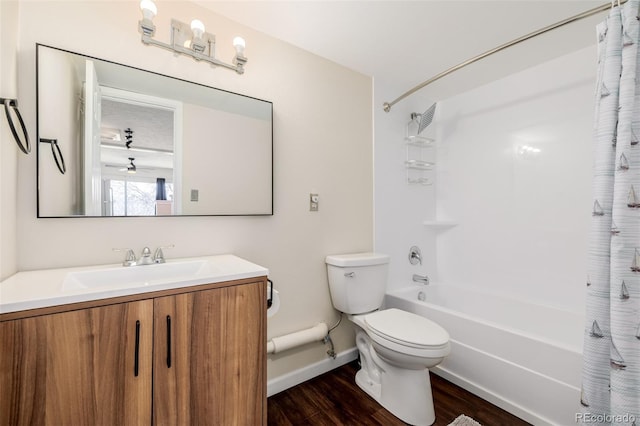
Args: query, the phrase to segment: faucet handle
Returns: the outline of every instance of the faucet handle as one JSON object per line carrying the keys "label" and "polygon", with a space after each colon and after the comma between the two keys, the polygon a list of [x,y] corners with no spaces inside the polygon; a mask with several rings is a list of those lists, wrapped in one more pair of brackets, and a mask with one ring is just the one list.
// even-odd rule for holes
{"label": "faucet handle", "polygon": [[127,248],[114,248],[112,249],[115,253],[116,252],[126,251],[125,258],[123,262],[123,266],[135,266],[137,263],[137,259],[135,253],[133,249]]}
{"label": "faucet handle", "polygon": [[161,249],[173,248],[175,247],[174,243],[169,245],[163,246],[158,247],[155,252],[153,257],[153,261],[156,263],[165,263],[165,259],[164,257],[163,250]]}
{"label": "faucet handle", "polygon": [[422,256],[420,248],[416,246],[412,246],[410,249],[409,256],[409,262],[413,265],[419,264],[422,265]]}

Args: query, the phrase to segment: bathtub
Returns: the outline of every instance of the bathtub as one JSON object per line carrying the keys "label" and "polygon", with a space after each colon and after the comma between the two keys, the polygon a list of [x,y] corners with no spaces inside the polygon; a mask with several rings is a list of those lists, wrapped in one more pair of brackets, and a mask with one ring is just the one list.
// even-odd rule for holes
{"label": "bathtub", "polygon": [[444,284],[431,284],[409,287],[388,293],[385,298],[385,308],[394,307],[418,314],[437,322],[449,332],[451,341],[451,353],[433,372],[525,420],[536,425],[575,425],[575,415],[579,409],[584,317],[580,314],[471,290],[467,288]]}

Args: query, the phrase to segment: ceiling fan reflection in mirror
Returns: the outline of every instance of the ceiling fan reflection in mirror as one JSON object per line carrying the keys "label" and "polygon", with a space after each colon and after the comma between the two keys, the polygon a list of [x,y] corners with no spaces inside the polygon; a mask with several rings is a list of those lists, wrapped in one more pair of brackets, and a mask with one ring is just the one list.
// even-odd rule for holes
{"label": "ceiling fan reflection in mirror", "polygon": [[137,166],[134,162],[136,157],[128,157],[129,164],[104,164],[105,167],[110,168],[117,168],[119,172],[125,172],[129,174],[135,174],[139,171],[152,171],[158,169],[154,167],[144,167]]}

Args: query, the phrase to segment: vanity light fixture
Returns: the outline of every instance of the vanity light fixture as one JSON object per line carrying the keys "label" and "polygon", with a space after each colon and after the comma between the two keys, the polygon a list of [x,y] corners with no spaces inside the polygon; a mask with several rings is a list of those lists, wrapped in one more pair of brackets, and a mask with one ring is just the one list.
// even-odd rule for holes
{"label": "vanity light fixture", "polygon": [[157,15],[157,8],[153,0],[141,0],[140,7],[144,18],[139,21],[139,30],[142,35],[143,44],[158,46],[177,53],[192,57],[196,60],[208,62],[213,66],[219,66],[236,71],[239,74],[243,74],[247,59],[244,55],[245,41],[240,37],[234,37],[233,42],[236,54],[231,65],[215,58],[215,35],[206,32],[204,24],[199,20],[195,19],[188,25],[175,19],[171,20],[171,43],[166,43],[154,40],[155,26],[152,19]]}

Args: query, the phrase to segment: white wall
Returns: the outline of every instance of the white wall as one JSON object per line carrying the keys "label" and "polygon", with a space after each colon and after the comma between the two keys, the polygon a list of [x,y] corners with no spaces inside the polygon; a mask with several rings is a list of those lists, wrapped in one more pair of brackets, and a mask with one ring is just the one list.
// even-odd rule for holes
{"label": "white wall", "polygon": [[[453,283],[526,299],[536,303],[562,307],[582,313],[584,309],[584,287],[586,280],[586,257],[591,206],[592,135],[593,119],[593,88],[595,84],[595,47],[589,47],[470,91],[442,102],[438,157],[437,216],[454,220],[460,225],[439,234],[437,279],[445,283]],[[539,149],[540,153],[519,153],[525,145]]]}
{"label": "white wall", "polygon": [[[433,281],[461,285],[567,309],[583,314],[587,240],[591,206],[592,128],[595,47],[591,46],[439,102],[436,117],[436,185],[432,187],[413,187],[404,183],[405,173],[402,167],[405,156],[402,139],[411,112],[421,112],[431,104],[430,100],[414,96],[396,105],[389,114],[376,110],[375,175],[376,235],[376,250],[392,254],[389,290],[399,289],[408,283],[412,273],[427,273]],[[425,262],[422,267],[410,265],[407,259],[409,247],[414,244],[422,248]],[[441,228],[422,225],[425,220],[454,221],[458,226]],[[376,106],[398,94],[387,93],[376,84]],[[518,149],[526,145],[541,149],[537,155],[518,155]],[[429,92],[424,88],[421,97]]]}
{"label": "white wall", "polygon": [[[21,3],[20,24],[20,93],[30,131],[35,135],[35,43],[39,42],[271,101],[274,105],[274,216],[248,217],[122,218],[35,219],[35,181],[36,169],[34,156],[19,159],[19,175],[24,189],[19,192],[18,208],[19,266],[20,270],[119,262],[122,254],[111,252],[112,247],[154,247],[174,242],[175,248],[164,253],[170,258],[220,253],[233,253],[267,267],[281,295],[281,311],[269,320],[268,335],[272,337],[312,326],[321,321],[332,322],[338,319],[329,297],[324,259],[327,254],[372,250],[373,243],[371,79],[228,20],[188,2],[158,2],[157,37],[168,42],[171,17],[187,22],[198,16],[216,35],[218,57],[229,61],[233,58],[232,37],[240,34],[246,39],[249,62],[242,77],[225,69],[215,69],[186,57],[177,57],[163,49],[142,45],[136,23],[141,17],[137,1],[91,2],[28,1]],[[316,344],[269,358],[269,374],[271,378],[326,358],[326,347]],[[337,351],[353,347],[353,334],[348,326],[343,325],[333,333]],[[308,212],[309,192],[320,193],[320,210],[316,213]]]}
{"label": "white wall", "polygon": [[[272,184],[271,155],[271,123],[262,119],[254,118],[228,112],[185,103],[183,107],[183,140],[181,177],[182,181],[182,214],[232,214],[239,211],[256,214],[263,214],[271,212],[271,190]],[[199,190],[198,202],[191,201],[190,194],[193,189]]]}
{"label": "white wall", "polygon": [[[4,107],[2,107],[0,118],[0,280],[14,274],[17,269],[17,253],[16,211],[18,184],[17,177],[17,166],[18,150],[14,141],[5,117]],[[16,99],[18,94],[17,85],[18,74],[17,67],[18,21],[19,11],[17,1],[0,1],[0,97]],[[19,106],[24,105],[19,101]],[[31,136],[33,144],[33,133]]]}
{"label": "white wall", "polygon": [[83,179],[79,164],[79,137],[81,117],[79,105],[82,92],[82,82],[78,79],[74,65],[68,57],[56,54],[48,49],[42,49],[40,60],[47,65],[47,71],[39,74],[39,104],[42,111],[48,111],[40,116],[40,137],[48,139],[57,139],[62,155],[66,170],[64,174],[60,172],[53,156],[50,144],[40,144],[39,149],[39,163],[41,179],[39,183],[40,211],[43,216],[67,216],[77,214],[82,208],[80,183]]}

